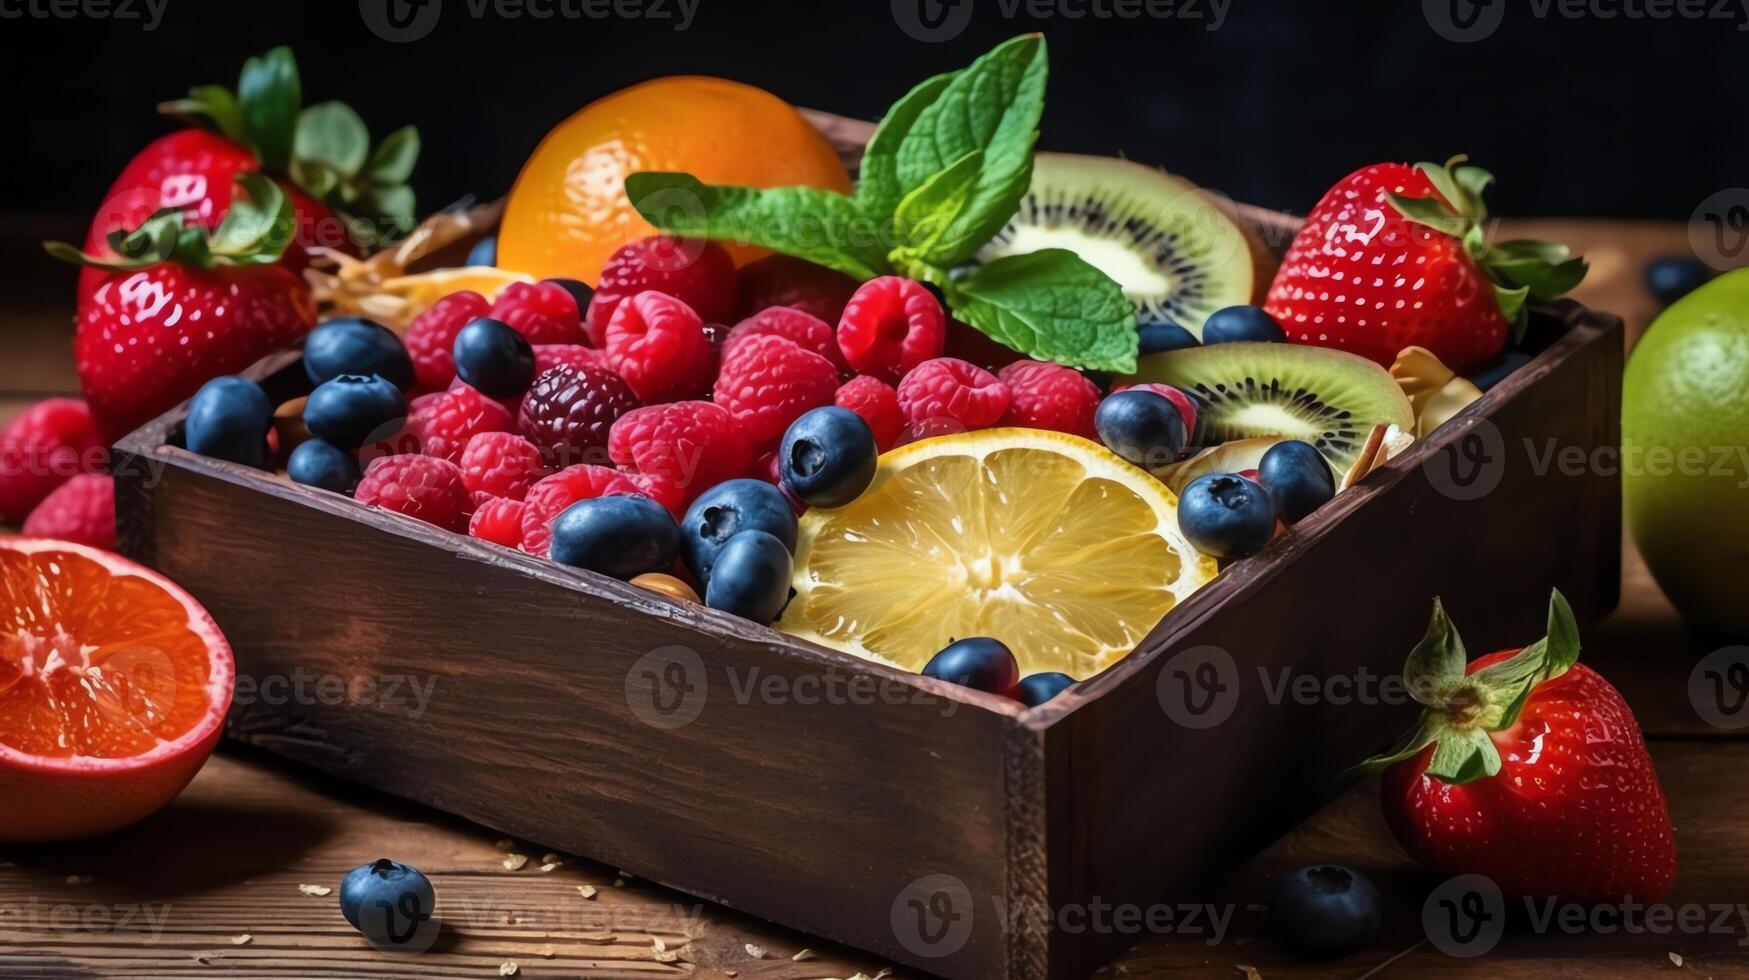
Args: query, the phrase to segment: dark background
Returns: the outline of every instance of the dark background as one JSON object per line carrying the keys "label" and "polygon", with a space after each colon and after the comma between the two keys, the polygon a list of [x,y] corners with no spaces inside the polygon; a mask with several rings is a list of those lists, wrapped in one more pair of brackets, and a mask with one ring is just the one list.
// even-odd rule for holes
{"label": "dark background", "polygon": [[[51,0],[0,0],[0,84],[13,119],[9,152],[0,155],[0,210],[15,216],[84,214],[137,148],[170,127],[152,108],[197,83],[233,84],[242,58],[282,42],[295,46],[308,103],[339,97],[359,110],[377,137],[407,122],[420,127],[426,149],[414,182],[424,211],[471,192],[493,197],[507,190],[522,160],[550,126],[593,98],[643,78],[676,73],[718,74],[763,86],[794,103],[872,118],[924,75],[961,66],[996,42],[1024,30],[1042,30],[1050,41],[1051,77],[1042,148],[1125,155],[1164,166],[1243,200],[1303,213],[1333,180],[1363,164],[1385,159],[1439,159],[1463,151],[1498,174],[1494,213],[1686,219],[1713,191],[1746,183],[1749,141],[1740,99],[1749,88],[1749,16],[1733,5],[1732,20],[1607,18],[1597,14],[1647,0],[1594,0],[1594,11],[1574,19],[1532,0],[1510,0],[1499,28],[1483,41],[1454,44],[1434,30],[1420,0],[1232,0],[1224,24],[1211,32],[1209,0],[1195,0],[1199,20],[1068,16],[1129,0],[1052,0],[1048,19],[1003,13],[1015,0],[972,0],[970,24],[954,39],[927,44],[905,34],[889,0],[790,2],[699,0],[693,24],[678,32],[676,0],[662,0],[671,19],[506,18],[490,7],[476,19],[469,0],[446,0],[428,37],[394,44],[371,33],[357,0],[295,2],[167,0],[156,30],[139,20],[49,15]],[[542,9],[573,0],[534,0]],[[144,18],[144,0],[125,1]]]}

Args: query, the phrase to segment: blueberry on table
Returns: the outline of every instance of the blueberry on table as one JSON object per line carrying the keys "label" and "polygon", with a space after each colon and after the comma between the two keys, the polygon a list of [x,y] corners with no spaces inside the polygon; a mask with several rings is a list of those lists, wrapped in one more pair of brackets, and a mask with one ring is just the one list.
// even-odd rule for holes
{"label": "blueberry on table", "polygon": [[1533,358],[1531,354],[1521,351],[1507,351],[1466,378],[1479,389],[1485,392],[1497,385],[1507,377],[1530,362]]}
{"label": "blueberry on table", "polygon": [[1691,256],[1679,255],[1666,255],[1653,260],[1645,268],[1645,282],[1650,293],[1664,306],[1674,303],[1713,278],[1714,273],[1706,264]]}
{"label": "blueberry on table", "polygon": [[1012,695],[1020,679],[1017,661],[1007,646],[998,640],[988,637],[970,637],[952,642],[931,658],[921,672],[925,675],[994,694]]}
{"label": "blueberry on table", "polygon": [[1319,451],[1309,443],[1294,440],[1280,443],[1267,450],[1258,465],[1258,482],[1264,486],[1273,502],[1276,514],[1284,524],[1292,525],[1310,514],[1333,498],[1336,490],[1334,473]]}
{"label": "blueberry on table", "polygon": [[777,537],[791,553],[797,541],[798,523],[794,508],[778,488],[762,480],[742,478],[723,482],[705,492],[690,506],[681,523],[681,558],[700,583],[708,583],[720,549],[737,533],[747,530],[760,530]]}
{"label": "blueberry on table", "polygon": [[435,908],[434,888],[428,878],[415,868],[384,858],[352,869],[343,879],[339,891],[339,902],[344,918],[374,945],[384,949],[407,948],[418,940],[434,938],[437,926],[432,918]]}
{"label": "blueberry on table", "polygon": [[1276,522],[1275,507],[1267,491],[1259,484],[1238,474],[1214,473],[1200,477],[1187,486],[1179,501],[1179,524],[1187,539],[1202,553],[1221,559],[1239,559],[1261,552],[1273,536]]}
{"label": "blueberry on table", "polygon": [[1302,955],[1314,957],[1337,957],[1360,949],[1372,942],[1380,927],[1382,918],[1381,899],[1375,887],[1363,876],[1347,868],[1334,865],[1316,865],[1293,872],[1278,881],[1269,910],[1270,929],[1279,942]]}
{"label": "blueberry on table", "polygon": [[524,336],[504,322],[488,317],[480,317],[467,324],[457,335],[453,350],[457,376],[465,383],[491,398],[510,398],[526,393],[534,380],[536,364],[533,347]]}
{"label": "blueberry on table", "polygon": [[288,477],[294,482],[344,494],[351,494],[362,478],[361,467],[352,453],[319,439],[310,439],[298,445],[291,454],[287,462]]}
{"label": "blueberry on table", "polygon": [[200,455],[239,463],[256,468],[264,468],[267,450],[266,437],[273,420],[274,406],[258,383],[235,376],[224,376],[207,381],[194,395],[184,427],[186,449]]}
{"label": "blueberry on table", "polygon": [[471,267],[492,267],[496,265],[498,239],[496,235],[489,235],[474,244],[466,256],[465,265]]}
{"label": "blueberry on table", "polygon": [[623,579],[650,572],[670,569],[679,551],[680,531],[669,512],[654,500],[638,495],[615,495],[578,501],[560,514],[553,522],[550,555],[555,562]]}
{"label": "blueberry on table", "polygon": [[1075,679],[1061,672],[1042,672],[1028,675],[1019,681],[1015,694],[1016,698],[1029,707],[1036,707],[1049,701],[1075,683]]}
{"label": "blueberry on table", "polygon": [[1138,327],[1139,355],[1145,355],[1201,346],[1201,342],[1190,331],[1178,324],[1170,321],[1153,321],[1143,323]]}
{"label": "blueberry on table", "polygon": [[1164,396],[1144,388],[1132,388],[1109,395],[1100,402],[1095,415],[1095,427],[1102,442],[1117,455],[1136,465],[1153,472],[1173,463],[1187,447],[1188,437],[1183,416],[1177,407]]}
{"label": "blueberry on table", "polygon": [[789,598],[792,569],[792,557],[784,542],[762,530],[743,530],[729,538],[717,552],[705,593],[705,605],[766,625],[781,613]]}
{"label": "blueberry on table", "polygon": [[1284,330],[1274,318],[1260,307],[1252,306],[1235,306],[1222,309],[1210,315],[1203,327],[1202,342],[1206,345],[1240,342],[1285,342],[1287,338]]}
{"label": "blueberry on table", "polygon": [[343,449],[355,449],[366,443],[390,438],[401,430],[407,414],[406,402],[399,387],[381,376],[340,375],[317,386],[304,405],[304,423],[312,435]]}
{"label": "blueberry on table", "polygon": [[807,411],[791,424],[782,440],[779,456],[782,479],[799,500],[811,507],[831,508],[845,505],[856,499],[872,482],[877,468],[879,453],[873,431],[858,414],[846,408],[830,406]]}
{"label": "blueberry on table", "polygon": [[380,375],[405,392],[414,384],[415,376],[412,360],[401,340],[393,331],[373,321],[355,317],[342,317],[325,321],[312,330],[305,342],[303,365],[311,382],[318,385],[342,374],[365,376]]}

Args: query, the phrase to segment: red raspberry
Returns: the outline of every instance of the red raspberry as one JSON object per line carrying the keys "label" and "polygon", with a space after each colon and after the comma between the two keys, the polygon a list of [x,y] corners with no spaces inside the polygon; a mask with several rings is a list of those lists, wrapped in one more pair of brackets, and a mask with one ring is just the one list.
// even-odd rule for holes
{"label": "red raspberry", "polygon": [[707,401],[685,401],[639,408],[622,415],[612,426],[608,446],[610,456],[620,467],[663,478],[678,485],[683,499],[690,500],[714,485],[742,474],[753,456],[736,421],[725,408]]}
{"label": "red raspberry", "polygon": [[415,454],[380,457],[370,464],[355,492],[355,499],[359,502],[415,518],[458,533],[466,532],[473,506],[459,466],[445,459]]}
{"label": "red raspberry", "polygon": [[476,501],[489,497],[523,500],[529,487],[548,473],[539,449],[523,437],[509,432],[487,432],[475,435],[468,442],[459,461],[465,484]]}
{"label": "red raspberry", "polygon": [[551,542],[551,522],[576,501],[617,494],[645,493],[645,488],[627,475],[608,467],[590,464],[581,464],[568,467],[540,480],[528,490],[522,515],[520,548],[531,554],[546,556]]}
{"label": "red raspberry", "polygon": [[773,306],[795,307],[833,325],[838,322],[848,301],[860,283],[844,274],[792,256],[775,254],[746,265],[738,270],[739,290],[738,310],[744,317]]}
{"label": "red raspberry", "polygon": [[505,498],[491,498],[480,503],[469,521],[467,533],[471,536],[513,548],[519,547],[522,540],[521,520],[525,507],[524,501]]}
{"label": "red raspberry", "polygon": [[739,342],[751,336],[766,335],[782,336],[804,348],[827,357],[841,371],[847,370],[832,327],[825,321],[807,312],[794,308],[777,306],[768,308],[740,322],[728,334],[722,346],[722,356],[728,357]]}
{"label": "red raspberry", "polygon": [[812,408],[831,404],[837,385],[837,372],[831,361],[780,336],[764,335],[749,337],[736,346],[732,357],[726,357],[715,385],[713,400],[728,410],[741,427],[748,444],[758,446],[781,437],[791,422]]}
{"label": "red raspberry", "polygon": [[610,320],[623,300],[652,289],[681,300],[707,322],[728,322],[734,318],[737,291],[735,264],[724,248],[714,242],[654,235],[622,246],[609,257],[600,274],[583,324],[591,342],[597,347],[606,347]]}
{"label": "red raspberry", "polygon": [[926,361],[907,374],[897,387],[897,397],[906,422],[915,429],[958,431],[974,431],[992,426],[1002,419],[1010,404],[1011,396],[1007,386],[995,375],[966,361],[944,357]]}
{"label": "red raspberry", "polygon": [[689,500],[686,486],[662,474],[626,473],[626,477],[638,488],[638,492],[654,500],[666,508],[679,521],[683,519]]}
{"label": "red raspberry", "polygon": [[576,298],[561,285],[551,282],[513,283],[504,288],[492,304],[490,316],[507,324],[522,334],[533,344],[582,344],[586,339]]}
{"label": "red raspberry", "polygon": [[107,449],[94,424],[86,402],[73,398],[51,398],[28,407],[0,431],[0,522],[17,523],[56,488],[78,474],[101,471],[107,463]]}
{"label": "red raspberry", "polygon": [[447,388],[455,377],[453,350],[456,337],[464,326],[476,318],[488,315],[492,306],[479,293],[464,290],[445,296],[414,318],[404,335],[404,343],[414,363],[415,374],[420,387],[440,391]]}
{"label": "red raspberry", "polygon": [[850,299],[838,324],[837,341],[846,361],[854,370],[893,382],[922,363],[941,354],[946,340],[946,317],[936,296],[920,283],[895,276],[883,276],[864,283]]}
{"label": "red raspberry", "polygon": [[681,301],[661,293],[647,291],[620,303],[608,327],[606,345],[613,370],[626,380],[638,397],[646,402],[672,401],[696,395],[708,385],[713,354],[698,315]]}
{"label": "red raspberry", "polygon": [[1008,386],[1011,396],[1010,407],[1002,424],[1069,433],[1097,441],[1094,418],[1101,396],[1098,386],[1073,369],[1054,363],[1026,360],[1004,366],[999,373],[1000,380]]}
{"label": "red raspberry", "polygon": [[543,452],[549,466],[557,468],[589,462],[605,463],[610,428],[616,418],[640,405],[631,388],[620,376],[607,368],[560,365],[539,374],[525,397],[518,421],[519,431]]}
{"label": "red raspberry", "polygon": [[423,454],[458,464],[470,439],[481,433],[511,431],[514,421],[510,413],[502,404],[464,384],[420,404],[419,408],[411,413],[407,421],[406,430],[413,438]]}
{"label": "red raspberry", "polygon": [[1186,432],[1194,445],[1198,412],[1197,401],[1183,390],[1171,385],[1160,383],[1143,383],[1130,386],[1119,386],[1113,389],[1114,393],[1129,388],[1138,388],[1152,391],[1166,398],[1177,407],[1184,423]]}
{"label": "red raspberry", "polygon": [[893,387],[875,377],[862,374],[839,387],[834,397],[835,405],[854,411],[867,422],[874,434],[878,447],[883,451],[892,448],[904,428],[905,421],[899,405],[897,393]]}
{"label": "red raspberry", "polygon": [[48,494],[25,518],[22,529],[25,536],[58,539],[113,551],[116,546],[115,492],[113,477],[106,474],[81,474],[72,477]]}
{"label": "red raspberry", "polygon": [[606,351],[577,344],[542,344],[533,346],[536,366],[535,373],[537,377],[550,368],[562,364],[568,364],[575,367],[593,367],[611,370]]}

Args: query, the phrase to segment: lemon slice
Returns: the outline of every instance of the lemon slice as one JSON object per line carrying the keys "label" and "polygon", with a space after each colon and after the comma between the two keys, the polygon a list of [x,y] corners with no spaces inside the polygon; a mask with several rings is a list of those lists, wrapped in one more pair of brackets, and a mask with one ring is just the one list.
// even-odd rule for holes
{"label": "lemon slice", "polygon": [[423,310],[449,294],[465,290],[475,291],[490,301],[508,285],[519,282],[532,283],[535,279],[527,274],[490,266],[464,266],[437,270],[387,279],[381,285],[381,290],[389,294],[403,297]]}
{"label": "lemon slice", "polygon": [[1023,674],[1057,670],[1083,680],[1122,658],[1177,604],[1216,575],[1216,561],[1198,553],[1183,536],[1177,523],[1177,498],[1158,480],[1089,440],[1056,432],[1009,428],[938,437],[910,444],[883,455],[874,481],[862,497],[841,508],[809,511],[801,521],[792,598],[777,628],[823,645],[914,671],[955,638],[993,636],[1013,649]]}

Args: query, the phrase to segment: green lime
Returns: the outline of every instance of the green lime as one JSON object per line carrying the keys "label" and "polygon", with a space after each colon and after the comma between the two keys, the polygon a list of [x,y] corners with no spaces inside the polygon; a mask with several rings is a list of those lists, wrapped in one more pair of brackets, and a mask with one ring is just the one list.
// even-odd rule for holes
{"label": "green lime", "polygon": [[1622,465],[1628,524],[1654,576],[1674,604],[1693,622],[1740,639],[1749,638],[1749,268],[1721,276],[1672,305],[1654,322],[1629,359],[1624,384]]}

